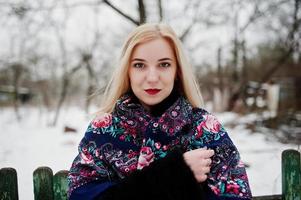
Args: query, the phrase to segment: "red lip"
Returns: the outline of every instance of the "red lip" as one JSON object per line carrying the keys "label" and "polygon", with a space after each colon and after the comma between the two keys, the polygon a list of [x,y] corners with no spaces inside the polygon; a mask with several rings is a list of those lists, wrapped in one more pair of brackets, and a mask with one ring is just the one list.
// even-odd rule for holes
{"label": "red lip", "polygon": [[160,89],[147,89],[145,90],[148,94],[153,95],[158,94],[156,93],[160,92]]}

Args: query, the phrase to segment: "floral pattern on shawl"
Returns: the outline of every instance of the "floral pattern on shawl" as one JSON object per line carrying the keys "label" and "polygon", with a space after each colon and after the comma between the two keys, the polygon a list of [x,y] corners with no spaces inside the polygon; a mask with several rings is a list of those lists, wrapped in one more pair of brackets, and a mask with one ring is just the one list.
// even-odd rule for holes
{"label": "floral pattern on shawl", "polygon": [[248,179],[243,162],[241,161],[239,153],[237,149],[229,137],[225,129],[219,122],[216,117],[206,111],[198,108],[194,110],[194,119],[196,128],[193,134],[184,135],[182,138],[182,142],[186,148],[186,150],[190,150],[205,147],[212,149],[216,152],[212,158],[211,170],[208,174],[207,184],[215,194],[219,196],[231,197],[235,197],[250,198],[251,194],[249,186]]}
{"label": "floral pattern on shawl", "polygon": [[245,168],[241,160],[238,152],[225,130],[215,117],[203,109],[197,108],[193,108],[184,97],[180,96],[161,116],[157,117],[151,116],[134,98],[132,94],[127,93],[118,100],[112,114],[106,114],[93,120],[89,126],[83,139],[79,147],[79,154],[73,162],[68,178],[69,184],[69,194],[78,187],[94,180],[113,181],[117,181],[123,179],[135,170],[140,170],[147,166],[152,162],[158,159],[164,158],[173,148],[178,147],[185,151],[205,147],[212,148],[215,152],[213,158],[212,166],[207,180],[208,186],[217,196],[247,199],[251,199],[251,194]]}

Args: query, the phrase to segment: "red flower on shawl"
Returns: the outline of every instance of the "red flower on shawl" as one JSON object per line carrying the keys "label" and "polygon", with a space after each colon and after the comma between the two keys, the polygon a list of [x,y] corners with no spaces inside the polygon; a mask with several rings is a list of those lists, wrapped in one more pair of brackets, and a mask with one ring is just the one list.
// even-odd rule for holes
{"label": "red flower on shawl", "polygon": [[221,127],[221,125],[216,118],[212,115],[206,115],[205,118],[205,120],[200,123],[197,128],[198,132],[202,133],[202,130],[200,129],[204,128],[204,129],[213,133],[218,133],[220,131]]}
{"label": "red flower on shawl", "polygon": [[104,115],[97,117],[92,121],[92,124],[93,128],[101,128],[110,126],[112,123],[112,115],[110,114],[104,114]]}
{"label": "red flower on shawl", "polygon": [[91,155],[87,149],[88,148],[83,148],[81,152],[80,153],[81,163],[86,164],[90,164],[94,162],[93,160],[93,156]]}
{"label": "red flower on shawl", "polygon": [[200,123],[197,127],[197,130],[196,139],[200,138],[203,134],[203,128],[202,130],[203,124],[204,123]]}
{"label": "red flower on shawl", "polygon": [[123,141],[125,140],[125,135],[122,135],[118,138]]}
{"label": "red flower on shawl", "polygon": [[236,182],[232,181],[230,181],[230,182],[226,187],[226,191],[229,193],[239,194],[239,191],[240,187]]}

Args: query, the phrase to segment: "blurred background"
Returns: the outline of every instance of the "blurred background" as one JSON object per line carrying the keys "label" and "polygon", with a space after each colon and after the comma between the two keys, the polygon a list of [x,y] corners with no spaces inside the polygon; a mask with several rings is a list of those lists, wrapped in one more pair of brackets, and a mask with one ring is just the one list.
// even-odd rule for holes
{"label": "blurred background", "polygon": [[77,146],[84,133],[93,113],[97,111],[101,96],[121,53],[121,47],[128,34],[138,25],[147,22],[161,22],[169,24],[175,30],[182,42],[186,53],[195,71],[206,104],[205,108],[216,115],[226,128],[241,153],[242,159],[246,164],[252,190],[254,196],[276,194],[281,194],[281,151],[290,148],[299,150],[301,136],[301,0],[189,0],[130,0],[126,1],[116,0],[49,0],[45,1],[29,0],[14,0],[6,1],[0,0],[0,162],[0,167],[14,167],[18,170],[19,192],[20,199],[33,199],[32,178],[32,171],[40,166],[50,166],[54,172],[63,169],[68,169],[77,153]]}

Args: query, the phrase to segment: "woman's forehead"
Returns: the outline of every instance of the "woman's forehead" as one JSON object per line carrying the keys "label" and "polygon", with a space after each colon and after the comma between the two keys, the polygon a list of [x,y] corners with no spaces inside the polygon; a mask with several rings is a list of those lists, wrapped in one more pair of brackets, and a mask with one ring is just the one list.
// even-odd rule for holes
{"label": "woman's forehead", "polygon": [[143,60],[152,59],[157,59],[155,60],[166,58],[175,59],[175,56],[173,47],[168,40],[167,40],[163,38],[157,38],[152,40],[136,45],[138,46],[135,46],[132,53],[131,60],[136,59],[145,59]]}

